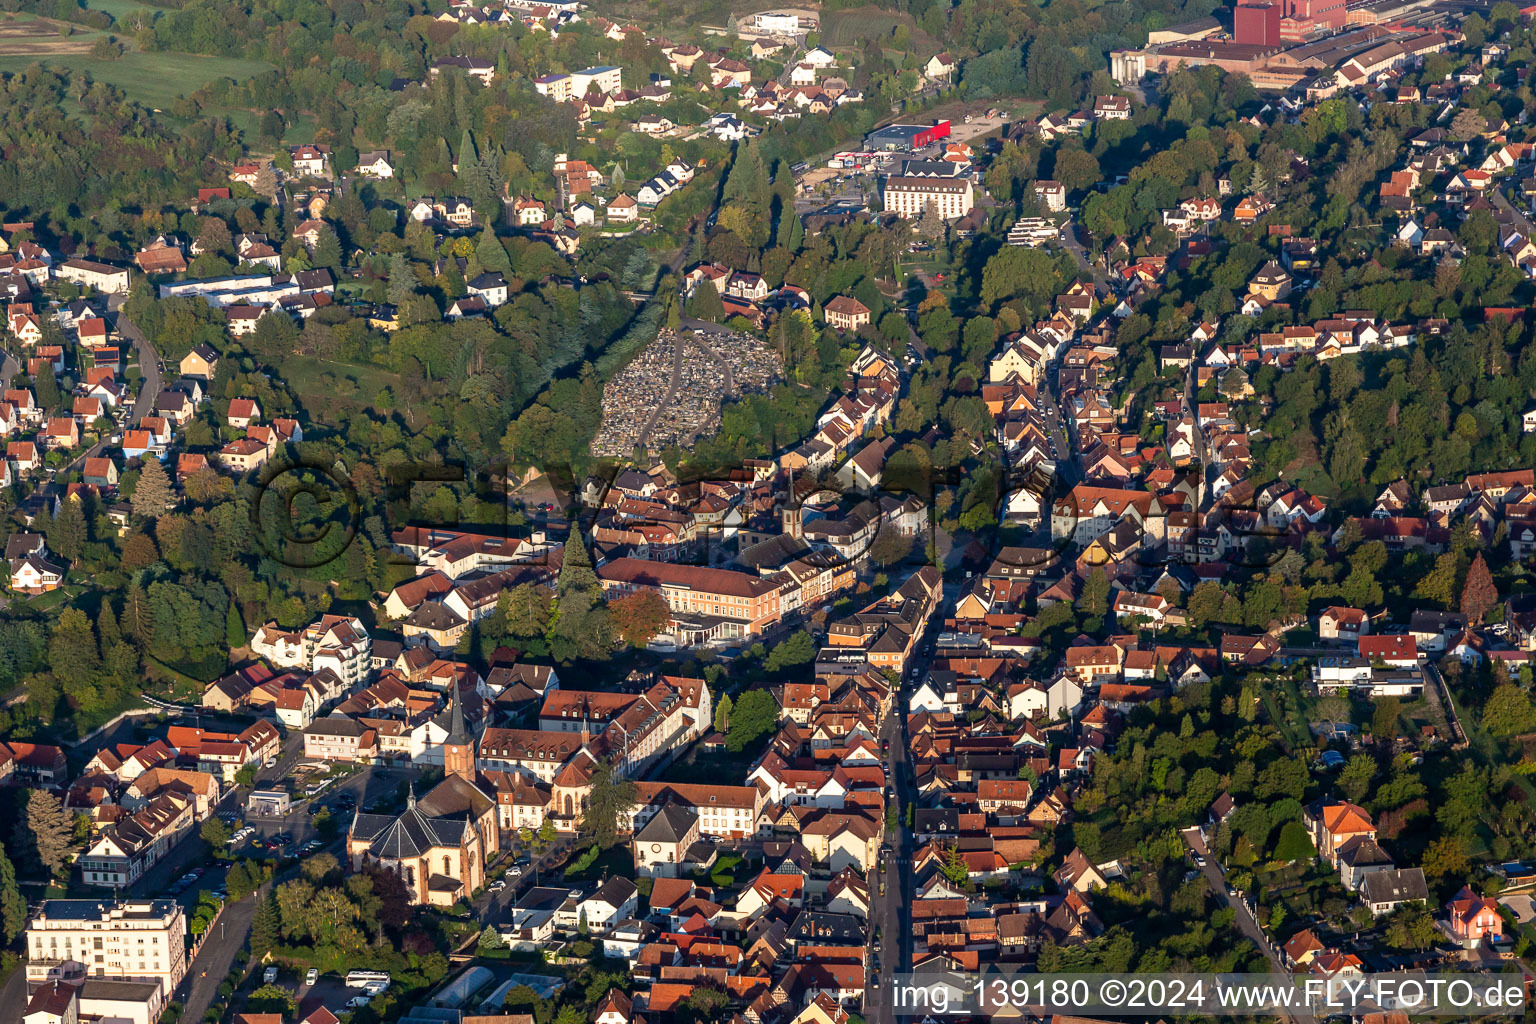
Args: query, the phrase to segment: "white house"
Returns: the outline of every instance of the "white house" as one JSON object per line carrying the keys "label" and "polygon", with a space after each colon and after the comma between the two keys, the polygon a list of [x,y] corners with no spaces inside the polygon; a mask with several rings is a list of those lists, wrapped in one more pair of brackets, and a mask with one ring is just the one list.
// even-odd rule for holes
{"label": "white house", "polygon": [[825,68],[833,66],[837,63],[837,59],[833,53],[819,45],[809,50],[803,58],[802,62],[817,68]]}
{"label": "white house", "polygon": [[611,926],[634,915],[638,905],[638,890],[630,879],[620,876],[611,878],[592,895],[582,900],[578,906],[578,915],[584,918],[589,930],[596,933],[607,931]]}
{"label": "white house", "polygon": [[393,177],[393,167],[389,160],[388,151],[372,151],[359,154],[357,170],[359,174],[381,179],[389,179]]}

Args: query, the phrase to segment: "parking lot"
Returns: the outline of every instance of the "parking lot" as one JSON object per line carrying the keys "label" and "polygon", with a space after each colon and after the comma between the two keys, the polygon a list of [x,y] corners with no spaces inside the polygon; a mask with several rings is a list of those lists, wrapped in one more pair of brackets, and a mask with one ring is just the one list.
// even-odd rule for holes
{"label": "parking lot", "polygon": [[339,1014],[351,1000],[364,995],[362,988],[347,987],[344,975],[330,973],[319,974],[314,985],[306,984],[307,974],[304,970],[278,968],[275,984],[293,993],[295,1001],[301,1005],[320,1004]]}

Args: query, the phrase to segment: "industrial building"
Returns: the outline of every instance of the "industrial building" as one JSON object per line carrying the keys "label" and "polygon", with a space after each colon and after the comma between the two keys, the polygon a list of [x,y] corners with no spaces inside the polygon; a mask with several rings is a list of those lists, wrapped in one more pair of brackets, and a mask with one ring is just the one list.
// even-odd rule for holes
{"label": "industrial building", "polygon": [[921,150],[951,135],[951,121],[943,120],[927,125],[894,124],[877,129],[865,137],[863,148],[871,152],[896,152]]}

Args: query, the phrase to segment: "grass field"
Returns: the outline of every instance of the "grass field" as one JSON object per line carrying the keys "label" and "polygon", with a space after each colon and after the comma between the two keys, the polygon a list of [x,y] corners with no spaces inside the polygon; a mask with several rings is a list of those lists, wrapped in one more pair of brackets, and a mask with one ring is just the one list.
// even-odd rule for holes
{"label": "grass field", "polygon": [[861,48],[869,37],[888,37],[898,25],[906,25],[915,37],[923,34],[910,15],[892,12],[871,6],[847,9],[826,13],[823,20],[820,44],[831,47]]}
{"label": "grass field", "polygon": [[[130,41],[120,39],[129,49],[116,59],[94,58],[88,51],[105,33],[71,25],[72,34],[66,38],[59,34],[64,23],[29,15],[13,14],[0,18],[0,72],[19,72],[34,64],[86,75],[121,89],[130,99],[154,108],[164,108],[180,96],[190,94],[208,82],[222,77],[241,81],[271,67],[263,62],[171,52],[144,53],[133,49]],[[99,6],[116,16],[145,6],[133,0],[96,0]]]}
{"label": "grass field", "polygon": [[115,21],[123,21],[127,16],[135,11],[145,9],[154,10],[153,6],[140,0],[89,0],[86,6],[90,9],[104,11],[113,17]]}
{"label": "grass field", "polygon": [[311,357],[296,356],[284,361],[284,376],[315,419],[326,420],[338,406],[369,407],[384,387],[399,388],[399,376],[379,368],[329,362]]}
{"label": "grass field", "polygon": [[153,108],[166,108],[177,98],[194,92],[209,81],[224,77],[243,80],[271,67],[265,63],[240,59],[166,52],[148,53],[129,51],[116,60],[102,60],[86,54],[49,55],[45,54],[0,56],[0,72],[19,72],[33,64],[89,75],[94,80],[107,83],[121,89],[129,99]]}

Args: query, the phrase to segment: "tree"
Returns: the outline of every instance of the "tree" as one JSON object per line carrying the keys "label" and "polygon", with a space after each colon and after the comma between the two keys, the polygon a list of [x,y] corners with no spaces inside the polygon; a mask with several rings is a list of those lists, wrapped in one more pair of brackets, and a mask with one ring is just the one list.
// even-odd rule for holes
{"label": "tree", "polygon": [[914,230],[922,237],[932,240],[937,240],[943,237],[946,225],[936,203],[929,201],[924,207],[918,219],[914,224]]}
{"label": "tree", "polygon": [[79,701],[83,697],[91,700],[98,696],[93,691],[100,677],[101,663],[97,639],[90,621],[79,608],[65,608],[60,614],[49,640],[50,668],[67,695]]}
{"label": "tree", "polygon": [[57,877],[66,865],[71,847],[72,825],[59,800],[46,790],[34,789],[29,791],[26,815],[26,827],[30,845],[30,851],[51,876]]}
{"label": "tree", "polygon": [[1519,735],[1536,730],[1536,706],[1523,688],[1511,683],[1505,683],[1496,687],[1483,706],[1482,715],[1483,724],[1492,735],[1500,737]]}
{"label": "tree", "polygon": [[1376,772],[1376,761],[1367,754],[1358,754],[1351,758],[1342,771],[1339,780],[1340,787],[1350,801],[1357,802],[1361,801],[1369,791]]}
{"label": "tree", "polygon": [[504,611],[506,624],[509,635],[522,638],[542,636],[548,632],[553,614],[553,593],[545,587],[529,583],[515,587],[503,597],[507,605]]}
{"label": "tree", "polygon": [[608,609],[612,623],[620,636],[633,648],[641,648],[645,646],[666,628],[670,620],[670,610],[665,600],[652,589],[640,589],[608,602]]}
{"label": "tree", "polygon": [[334,271],[338,271],[342,261],[342,254],[340,241],[336,233],[329,225],[325,225],[319,230],[312,256],[312,261],[315,266],[329,268]]}
{"label": "tree", "polygon": [[1461,611],[1467,617],[1469,624],[1474,626],[1480,624],[1485,616],[1498,602],[1499,594],[1482,554],[1478,552],[1468,570],[1461,596]]}
{"label": "tree", "polygon": [[1452,552],[1446,552],[1438,557],[1432,570],[1423,577],[1415,588],[1413,596],[1433,602],[1443,608],[1449,609],[1453,604],[1458,567],[1458,556]]}
{"label": "tree", "polygon": [[72,566],[89,537],[81,500],[67,500],[62,503],[59,513],[49,523],[46,531],[48,547]]}
{"label": "tree", "polygon": [[157,458],[146,457],[130,501],[135,515],[156,519],[174,504],[174,496],[168,476]]}
{"label": "tree", "polygon": [[1101,172],[1097,159],[1085,150],[1075,146],[1063,147],[1058,153],[1053,173],[1054,178],[1070,191],[1078,191],[1089,188],[1100,180]]}
{"label": "tree", "polygon": [[700,986],[694,988],[684,1001],[688,1010],[698,1021],[713,1021],[720,1017],[728,1005],[729,999],[726,993],[720,989],[706,986]]}
{"label": "tree", "polygon": [[582,831],[591,837],[596,846],[605,850],[617,845],[622,837],[622,826],[637,802],[637,789],[633,780],[616,775],[611,765],[605,761],[598,763],[592,774],[589,796],[582,812],[581,825]]}
{"label": "tree", "polygon": [[494,232],[488,227],[482,232],[482,236],[476,248],[476,256],[482,268],[488,272],[499,272],[510,277],[512,269],[506,249]]}
{"label": "tree", "polygon": [[607,609],[601,605],[601,586],[583,540],[578,531],[573,531],[564,548],[561,572],[558,582],[556,609],[548,635],[555,655],[563,661],[581,658],[592,660],[608,658],[612,650],[611,627]]}
{"label": "tree", "polygon": [[724,734],[729,730],[733,702],[730,694],[723,694],[716,703],[713,723],[715,731]]}
{"label": "tree", "polygon": [[1422,867],[1427,878],[1437,881],[1446,878],[1462,878],[1471,868],[1465,840],[1458,836],[1451,835],[1442,837],[1432,842],[1424,852]]}
{"label": "tree", "polygon": [[1317,854],[1312,841],[1301,821],[1287,821],[1281,829],[1274,853],[1274,859],[1283,863],[1309,861]]}
{"label": "tree", "polygon": [[285,1018],[293,1017],[297,1008],[291,993],[279,985],[272,984],[260,986],[247,997],[246,1008],[249,1013],[270,1014],[278,1014]]}
{"label": "tree", "polygon": [[3,846],[0,846],[0,926],[3,930],[6,944],[9,945],[25,929],[27,921],[27,903],[19,889],[15,869]]}
{"label": "tree", "polygon": [[247,638],[242,619],[236,602],[231,601],[226,615],[226,641],[231,649],[236,649],[244,646]]}
{"label": "tree", "polygon": [[764,668],[771,673],[778,673],[788,669],[808,664],[815,659],[817,648],[810,634],[804,630],[800,630],[774,646],[765,662]]}
{"label": "tree", "polygon": [[1460,109],[1453,119],[1451,126],[1451,134],[1456,141],[1465,142],[1482,134],[1487,128],[1487,120],[1472,107]]}
{"label": "tree", "polygon": [[1090,617],[1102,617],[1107,610],[1110,591],[1110,584],[1105,570],[1101,567],[1095,567],[1090,572],[1083,585],[1079,604]]}
{"label": "tree", "polygon": [[1401,701],[1395,697],[1385,697],[1375,701],[1372,723],[1373,738],[1379,743],[1388,743],[1396,738],[1398,731],[1398,721],[1401,709]]}
{"label": "tree", "polygon": [[870,558],[878,566],[883,568],[900,563],[905,560],[912,550],[912,538],[896,530],[882,527],[870,547]]}
{"label": "tree", "polygon": [[62,401],[62,395],[52,365],[51,361],[45,361],[34,382],[35,396],[38,408],[44,410],[52,410],[58,408]]}
{"label": "tree", "polygon": [[695,289],[686,306],[686,314],[695,319],[718,323],[725,319],[725,312],[720,293],[713,287],[700,287]]}
{"label": "tree", "polygon": [[764,736],[773,730],[777,724],[780,709],[773,697],[764,689],[751,689],[740,695],[733,708],[727,742],[727,749],[735,754],[754,746]]}
{"label": "tree", "polygon": [[506,946],[498,931],[493,927],[487,927],[481,933],[477,942],[477,952],[482,955],[502,949]]}
{"label": "tree", "polygon": [[1428,909],[1422,903],[1413,903],[1396,911],[1386,925],[1385,938],[1388,945],[1398,949],[1425,950],[1439,941],[1440,934]]}
{"label": "tree", "polygon": [[217,816],[213,816],[204,821],[200,829],[200,837],[210,845],[216,852],[221,852],[228,845],[231,833],[227,824]]}
{"label": "tree", "polygon": [[280,924],[275,896],[269,887],[264,893],[258,894],[250,934],[250,945],[252,956],[259,961],[280,939]]}
{"label": "tree", "polygon": [[940,869],[943,876],[949,881],[957,885],[961,885],[967,881],[969,876],[969,867],[960,852],[958,846],[953,846],[946,851],[944,862]]}

